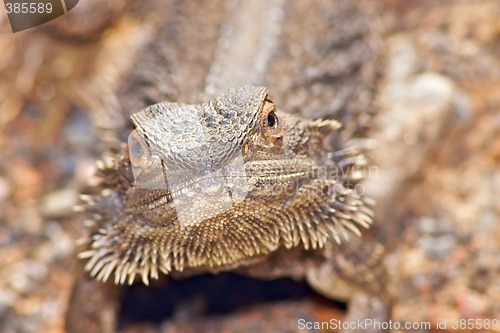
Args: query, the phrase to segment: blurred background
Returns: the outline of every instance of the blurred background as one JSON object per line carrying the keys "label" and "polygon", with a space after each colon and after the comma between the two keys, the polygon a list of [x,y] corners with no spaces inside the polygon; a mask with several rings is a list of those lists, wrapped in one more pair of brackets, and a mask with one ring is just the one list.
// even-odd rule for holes
{"label": "blurred background", "polygon": [[[410,0],[381,0],[375,6],[367,0],[358,3],[369,8],[379,35],[374,129],[368,136],[375,140],[371,158],[379,165],[379,174],[366,182],[368,190],[378,201],[377,219],[390,252],[387,263],[393,277],[391,286],[397,295],[392,316],[393,320],[410,322],[486,318],[500,318],[500,0]],[[0,9],[0,332],[63,332],[63,319],[76,268],[74,257],[75,241],[81,233],[81,219],[71,210],[78,201],[78,194],[93,182],[94,162],[113,140],[94,128],[95,110],[103,104],[113,105],[109,92],[119,85],[122,73],[134,66],[129,50],[143,43],[157,23],[152,6],[130,1],[106,1],[89,0],[81,2],[69,13],[47,24],[15,34],[11,33],[5,12]],[[345,305],[327,300],[315,294],[306,285],[287,280],[266,283],[229,275],[222,275],[212,280],[191,279],[174,285],[168,281],[159,282],[157,288],[171,288],[159,298],[172,297],[163,312],[141,314],[141,307],[134,307],[141,298],[154,297],[142,289],[125,300],[123,332],[158,332],[185,331],[250,331],[253,324],[255,331],[297,331],[297,319],[326,320],[345,317]],[[206,290],[226,285],[229,300],[222,305],[214,301],[220,294],[208,294]],[[189,1],[190,10],[196,10],[197,1]],[[252,297],[240,290],[251,290]],[[500,328],[481,331],[500,332]]]}

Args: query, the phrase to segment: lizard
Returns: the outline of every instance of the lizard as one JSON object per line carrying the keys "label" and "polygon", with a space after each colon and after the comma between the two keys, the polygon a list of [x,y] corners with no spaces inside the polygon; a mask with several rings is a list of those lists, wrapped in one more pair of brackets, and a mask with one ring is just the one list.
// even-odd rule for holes
{"label": "lizard", "polygon": [[[357,147],[334,147],[324,142],[341,126],[336,120],[308,120],[280,111],[269,97],[267,88],[246,86],[229,90],[211,101],[199,104],[158,103],[130,116],[135,129],[131,134],[122,154],[112,160],[100,161],[101,192],[95,196],[86,196],[85,212],[94,218],[86,224],[90,232],[85,241],[87,250],[79,254],[80,258],[87,260],[85,267],[91,278],[104,282],[111,280],[117,285],[134,282],[137,276],[146,284],[161,273],[181,277],[203,272],[237,271],[248,275],[269,277],[292,276],[305,279],[315,288],[337,298],[343,298],[351,289],[344,290],[333,271],[323,274],[324,264],[354,279],[367,268],[357,269],[336,261],[337,252],[348,253],[343,244],[353,237],[361,237],[360,227],[369,228],[373,215],[370,200],[358,192],[356,186],[361,180],[365,160]],[[375,259],[380,255],[380,248],[371,247],[366,251],[362,247],[354,249]],[[383,284],[383,271],[373,269],[371,284]],[[370,278],[363,276],[360,286]],[[351,280],[349,284],[356,286],[357,281]],[[79,322],[70,318],[67,323]]]}
{"label": "lizard", "polygon": [[[370,48],[364,49],[367,30],[357,4],[346,1],[337,3],[335,15],[349,13],[356,18],[346,38],[334,36],[330,42],[332,49],[348,49],[339,56],[345,66],[342,70],[325,69],[315,55],[283,54],[268,46],[276,44],[280,33],[283,40],[300,39],[294,33],[294,25],[278,34],[272,22],[259,28],[241,20],[242,15],[253,12],[258,15],[272,7],[282,10],[283,4],[278,1],[274,5],[241,3],[231,10],[231,19],[221,25],[221,38],[234,42],[250,31],[257,30],[259,35],[275,37],[262,41],[256,48],[252,38],[235,53],[225,49],[212,51],[212,64],[191,76],[188,86],[176,81],[179,76],[169,72],[170,87],[165,90],[151,71],[160,58],[166,65],[157,67],[182,72],[190,69],[189,62],[199,65],[207,62],[204,52],[184,59],[184,65],[179,65],[179,56],[186,39],[181,33],[171,41],[167,50],[160,45],[149,49],[136,71],[121,90],[121,119],[113,118],[119,129],[117,137],[126,142],[113,156],[99,163],[101,182],[98,195],[86,196],[87,233],[80,256],[85,261],[85,271],[77,282],[71,298],[66,323],[69,332],[114,332],[120,288],[114,286],[141,280],[146,284],[161,273],[180,278],[202,272],[236,271],[242,274],[263,278],[286,276],[306,280],[312,287],[330,298],[351,299],[352,290],[359,290],[385,298],[385,272],[381,263],[383,252],[381,245],[361,238],[359,227],[369,227],[373,219],[370,200],[356,191],[365,161],[360,149],[349,141],[352,134],[363,129],[367,116],[361,116],[357,124],[353,119],[367,102],[357,78],[350,82],[345,75],[370,76],[365,63],[371,56]],[[312,62],[303,84],[310,87],[310,98],[303,98],[303,86],[277,82],[270,97],[267,89],[260,86],[241,86],[242,81],[269,82],[285,70],[308,61]],[[341,105],[334,106],[327,100],[331,90],[313,88],[339,86]],[[203,103],[193,103],[201,94],[184,95],[183,91],[204,86],[204,95],[211,97]],[[307,28],[321,31],[331,20],[328,16]],[[207,30],[200,45],[209,45],[218,37]],[[142,109],[129,117],[134,128],[131,134],[123,129],[130,113]],[[183,8],[202,23],[206,16],[191,14],[188,3]],[[320,12],[331,5],[326,2],[311,9]],[[298,26],[307,23],[312,13],[306,13],[306,19],[297,18]],[[273,54],[275,66],[263,71]],[[297,0],[289,10],[300,8],[305,4]],[[307,112],[327,118],[311,120]],[[226,61],[240,66],[225,70]],[[177,101],[149,105],[162,99]],[[181,27],[191,21],[174,20]],[[218,13],[218,7],[208,4],[208,9]],[[278,108],[272,100],[277,100],[286,106]],[[169,25],[162,33],[171,33]],[[338,120],[332,120],[331,111]]]}
{"label": "lizard", "polygon": [[[370,105],[362,101],[370,100],[370,68],[374,65],[370,53],[365,48],[361,53],[355,45],[371,45],[362,23],[373,23],[373,16],[361,16],[360,20],[355,2],[331,1],[327,6],[322,0],[302,6],[299,0],[291,0],[281,8],[273,1],[263,15],[277,24],[252,42],[241,37],[242,43],[233,43],[239,37],[249,36],[241,33],[249,29],[230,29],[235,23],[231,19],[233,13],[243,12],[248,15],[255,2],[236,10],[224,8],[219,14],[210,7],[220,4],[216,0],[202,3],[163,1],[167,9],[161,14],[166,15],[165,22],[154,26],[159,29],[147,29],[152,26],[146,21],[144,25],[134,20],[142,15],[129,16],[135,10],[129,7],[126,15],[104,20],[97,28],[108,27],[105,35],[75,39],[74,30],[67,34],[67,27],[86,28],[79,20],[61,27],[66,33],[45,36],[41,26],[13,45],[31,45],[6,57],[20,60],[6,62],[14,79],[5,82],[17,82],[16,78],[29,90],[31,81],[26,77],[42,83],[31,86],[32,94],[54,82],[57,92],[64,85],[63,103],[59,93],[57,99],[45,105],[58,114],[58,120],[48,128],[62,128],[61,111],[71,111],[70,125],[80,117],[84,100],[74,99],[76,91],[82,92],[81,75],[94,72],[97,76],[112,77],[113,71],[107,71],[99,53],[103,53],[102,45],[116,55],[107,59],[114,67],[116,58],[133,65],[116,81],[121,87],[113,86],[112,80],[107,85],[96,85],[97,96],[107,97],[104,88],[116,94],[114,109],[128,123],[128,115],[158,101],[197,103],[211,99],[201,95],[210,94],[218,84],[237,86],[247,77],[248,83],[267,86],[280,109],[306,119],[325,118],[339,120],[343,125],[333,135],[350,132],[354,128],[359,137],[366,137],[362,124],[370,124],[368,138],[382,139],[372,153],[381,171],[396,172],[396,177],[380,177],[375,185],[377,199],[373,224],[362,238],[352,237],[334,252],[324,251],[334,263],[321,266],[324,274],[335,273],[339,277],[347,270],[328,271],[344,263],[362,259],[364,251],[350,251],[356,243],[368,247],[370,233],[383,223],[388,227],[382,234],[386,240],[391,237],[396,250],[388,255],[387,262],[395,275],[388,285],[399,292],[394,294],[395,309],[392,319],[408,322],[430,318],[443,313],[437,303],[448,309],[465,306],[456,299],[468,302],[471,289],[490,296],[488,281],[494,281],[494,256],[488,247],[476,247],[486,241],[482,232],[474,234],[490,223],[475,223],[484,219],[491,221],[491,214],[485,214],[486,200],[481,187],[481,200],[472,200],[469,177],[481,174],[461,166],[462,172],[452,172],[457,162],[478,147],[488,148],[488,131],[484,132],[483,121],[470,123],[470,120],[480,115],[494,115],[494,110],[471,112],[465,97],[460,90],[457,96],[452,78],[457,79],[455,83],[465,83],[470,93],[470,79],[473,74],[480,82],[485,68],[492,68],[490,38],[480,39],[487,44],[483,50],[480,41],[466,39],[468,35],[450,33],[449,28],[459,23],[461,15],[445,15],[451,10],[468,13],[470,8],[459,0],[445,5],[415,4],[404,8],[393,3],[383,3],[383,13],[391,13],[379,21],[390,22],[394,30],[384,37],[382,80],[377,82],[377,99],[383,103],[377,105],[377,121],[370,121]],[[2,327],[30,327],[25,329],[40,330],[43,323],[51,327],[59,324],[60,310],[50,316],[40,316],[36,307],[27,312],[24,306],[27,300],[23,295],[8,311]],[[264,262],[233,269],[245,273],[271,279],[272,257],[283,263],[290,258],[291,267],[297,267],[287,272],[297,273],[308,261],[298,260],[292,254],[301,248],[287,249],[288,256],[271,253]],[[65,273],[59,275],[68,259],[61,262],[59,256],[38,258],[38,245],[30,251],[38,262],[46,263],[48,259],[58,265],[49,271],[61,279],[50,278],[42,285],[48,287],[26,296],[38,302],[40,294],[46,294],[47,304],[53,310],[51,295],[58,294],[49,287],[54,281],[62,287],[60,298],[65,298]],[[80,299],[103,311],[94,311],[96,318],[108,313],[103,304],[114,306],[113,297],[106,298],[108,292],[113,291],[113,277],[108,283],[89,284],[88,292]],[[261,60],[247,66],[248,72],[236,70],[235,51],[253,43],[255,50],[270,50],[271,57],[265,51],[252,58]],[[465,39],[478,47],[478,57],[465,56],[453,46]],[[21,105],[22,96],[7,97],[6,110],[16,113],[8,101],[19,101],[14,108],[32,109],[32,103]],[[471,257],[486,253],[481,260],[465,260],[463,265],[463,246],[472,245]],[[469,133],[485,133],[486,141],[479,140],[469,147]],[[470,211],[470,205],[457,204],[471,202],[481,204],[474,214],[463,216],[464,209]],[[138,53],[132,36],[145,37]],[[329,290],[340,290],[339,285],[323,290],[316,286],[319,293],[328,295]],[[432,10],[432,21],[418,20]],[[46,225],[52,233],[52,215],[47,216]],[[245,74],[231,80],[231,70]],[[486,1],[486,11],[494,19],[494,12]],[[230,313],[229,319],[239,318],[239,310]],[[98,51],[99,65],[96,69],[93,54]],[[79,73],[61,65],[72,63]],[[87,15],[98,12],[90,3]],[[179,282],[171,283],[167,277],[161,283],[177,286]],[[468,164],[484,165],[471,157]],[[457,120],[467,122],[456,131]],[[460,309],[468,319],[468,305]],[[14,283],[20,274],[8,274]],[[204,26],[194,34],[190,27]],[[85,22],[95,25],[95,20],[85,17]],[[459,184],[461,190],[448,186],[451,183]],[[435,34],[439,39],[430,41],[426,38]],[[28,91],[16,89],[28,99]],[[436,76],[434,71],[442,72],[448,77]],[[176,312],[187,308],[175,304]],[[78,47],[84,42],[89,53]],[[465,31],[475,30],[465,22]],[[467,219],[469,226],[464,234],[462,231]],[[62,225],[69,232],[73,231],[69,224]],[[72,217],[73,220],[83,219],[83,214]],[[72,110],[66,110],[65,103],[71,103]],[[360,260],[358,267],[367,267],[366,263]],[[192,279],[179,283],[190,286]],[[454,283],[459,274],[462,285]],[[199,308],[189,306],[188,311],[198,311]],[[66,15],[61,20],[68,19],[76,10]],[[461,196],[459,200],[450,200],[450,196]],[[145,287],[135,286],[132,290],[144,290]],[[201,14],[197,15],[193,7],[199,7]],[[83,174],[75,179],[81,185]],[[43,55],[44,62],[33,61]],[[102,293],[95,293],[96,288],[103,287]],[[46,140],[36,141],[39,148]],[[59,39],[54,43],[47,39],[54,37]],[[230,58],[225,69],[223,59]],[[23,239],[23,243],[32,241],[32,237]],[[225,274],[216,278],[218,281],[228,276]],[[455,255],[453,249],[462,252],[462,255]],[[434,263],[422,266],[429,259]],[[256,308],[265,312],[266,306]],[[488,117],[485,123],[494,124]],[[89,273],[82,272],[81,280]],[[276,33],[276,25],[283,31]],[[274,306],[282,312],[281,305]],[[475,125],[479,131],[471,131]],[[68,47],[73,49],[68,56]],[[484,306],[492,310],[499,308]],[[74,42],[68,46],[65,41]]]}

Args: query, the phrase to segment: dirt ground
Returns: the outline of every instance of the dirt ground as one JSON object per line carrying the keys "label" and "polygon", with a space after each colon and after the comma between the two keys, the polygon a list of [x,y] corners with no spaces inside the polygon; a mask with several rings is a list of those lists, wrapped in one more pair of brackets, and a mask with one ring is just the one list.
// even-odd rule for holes
{"label": "dirt ground", "polygon": [[[383,0],[380,4],[381,47],[380,82],[377,88],[377,112],[371,135],[375,142],[372,157],[381,170],[375,179],[368,179],[367,188],[378,203],[376,217],[391,252],[386,262],[394,279],[389,287],[396,295],[391,319],[398,322],[429,322],[432,328],[413,330],[435,332],[500,332],[500,153],[500,0],[401,1]],[[74,251],[83,220],[71,210],[78,201],[78,194],[93,181],[94,162],[104,149],[92,124],[92,99],[83,88],[94,85],[120,61],[120,53],[135,37],[137,22],[124,13],[96,40],[68,43],[55,38],[52,30],[42,27],[14,34],[9,32],[5,16],[0,19],[0,332],[63,332],[63,320],[76,268]],[[345,319],[345,305],[327,300],[313,293],[306,285],[292,281],[258,282],[229,274],[180,282],[160,281],[153,291],[165,287],[178,291],[174,302],[163,312],[144,314],[132,305],[141,298],[154,303],[160,300],[142,289],[132,290],[124,303],[122,331],[127,332],[279,332],[305,332],[298,325],[298,318],[314,321]],[[213,300],[221,296],[207,293],[207,285],[216,288],[224,285],[229,296],[222,307]],[[108,58],[109,50],[115,50],[118,56]],[[474,319],[474,325],[467,327],[467,319]],[[252,290],[252,296],[237,291]],[[394,159],[407,161],[395,166]],[[393,332],[411,332],[393,328]]]}

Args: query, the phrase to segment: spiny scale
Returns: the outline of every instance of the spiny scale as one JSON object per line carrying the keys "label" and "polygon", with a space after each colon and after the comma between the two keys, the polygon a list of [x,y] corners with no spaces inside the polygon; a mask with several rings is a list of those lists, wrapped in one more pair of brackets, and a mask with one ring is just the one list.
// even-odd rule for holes
{"label": "spiny scale", "polygon": [[[324,141],[339,128],[338,122],[331,120],[307,120],[276,110],[277,122],[268,122],[269,110],[275,110],[267,95],[267,89],[260,87],[241,87],[229,91],[209,102],[197,105],[186,105],[171,103],[159,104],[131,116],[137,131],[134,138],[141,145],[141,149],[98,161],[98,174],[102,180],[100,194],[94,196],[82,195],[84,210],[93,223],[85,223],[89,236],[82,239],[87,248],[78,256],[87,262],[84,268],[96,279],[105,281],[112,277],[116,284],[133,283],[138,276],[147,285],[150,278],[157,279],[159,272],[166,274],[195,268],[210,271],[219,271],[249,264],[253,257],[267,255],[281,248],[289,249],[300,246],[307,250],[321,249],[331,243],[339,244],[353,234],[360,237],[359,226],[369,228],[372,220],[371,202],[353,189],[360,180],[345,170],[350,166],[361,167],[365,162],[356,147],[325,147]],[[231,194],[231,207],[200,220],[181,221],[178,213],[179,205],[174,200],[183,199],[186,193],[196,196],[203,192],[207,180],[217,192],[209,195],[206,204],[200,198],[187,205],[191,209],[208,207],[223,200],[223,189]],[[150,188],[141,186],[134,176],[148,171],[151,166],[158,168],[162,176],[177,177],[181,182],[175,186],[184,192],[167,187]],[[234,184],[243,185],[249,193],[237,200]],[[321,175],[313,171],[323,166],[330,170],[339,169],[339,174]],[[212,185],[222,181],[228,181],[219,187]],[[237,169],[239,160],[243,163],[242,169]],[[173,178],[168,178],[163,185],[168,184]],[[223,175],[212,179],[217,172]],[[203,144],[206,150],[200,150]]]}

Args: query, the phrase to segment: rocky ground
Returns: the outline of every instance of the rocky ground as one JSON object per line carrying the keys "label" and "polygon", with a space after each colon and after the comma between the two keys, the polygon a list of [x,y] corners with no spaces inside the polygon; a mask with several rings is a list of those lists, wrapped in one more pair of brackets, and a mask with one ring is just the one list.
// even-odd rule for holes
{"label": "rocky ground", "polygon": [[[446,321],[448,332],[467,331],[500,332],[500,327],[485,329],[450,326],[461,319],[500,320],[500,4],[499,0],[408,1],[384,0],[380,2],[379,23],[383,31],[377,104],[379,110],[370,136],[375,139],[372,157],[378,167],[377,176],[368,178],[367,189],[378,201],[377,222],[391,251],[387,264],[393,278],[390,288],[396,296],[392,317],[395,322],[430,322],[432,332],[439,330],[436,323]],[[9,34],[4,14],[0,18],[0,266],[0,332],[63,332],[63,319],[70,290],[75,278],[74,248],[82,220],[71,212],[80,192],[92,179],[95,158],[101,150],[89,111],[94,102],[87,89],[106,77],[113,77],[113,66],[119,65],[128,44],[140,42],[140,25],[133,15],[125,14],[111,24],[104,35],[95,41],[69,43],[58,40],[49,28],[37,28],[17,34]],[[133,288],[124,303],[122,331],[127,332],[156,332],[155,323],[162,332],[229,332],[299,332],[298,318],[315,321],[345,318],[345,306],[315,295],[306,285],[290,281],[261,282],[225,274],[217,277],[202,277],[180,282],[160,281],[152,293]],[[156,291],[164,289],[175,300],[161,312],[153,313],[133,307],[138,298],[153,304],[159,301]],[[208,291],[226,289],[223,296]]]}

